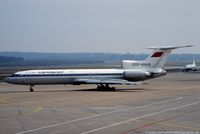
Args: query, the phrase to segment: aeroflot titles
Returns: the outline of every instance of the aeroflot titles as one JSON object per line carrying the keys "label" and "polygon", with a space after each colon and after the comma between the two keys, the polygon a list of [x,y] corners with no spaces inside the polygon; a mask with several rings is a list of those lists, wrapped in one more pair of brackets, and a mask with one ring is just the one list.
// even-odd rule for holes
{"label": "aeroflot titles", "polygon": [[61,71],[40,71],[37,73],[42,74],[63,74],[65,72]]}

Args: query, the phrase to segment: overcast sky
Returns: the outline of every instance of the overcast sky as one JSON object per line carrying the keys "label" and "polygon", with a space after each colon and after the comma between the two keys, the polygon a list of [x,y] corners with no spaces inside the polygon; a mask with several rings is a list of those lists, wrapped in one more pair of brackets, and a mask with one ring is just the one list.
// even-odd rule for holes
{"label": "overcast sky", "polygon": [[99,52],[122,53],[145,53],[150,51],[144,48],[151,46],[164,45],[186,45],[191,44],[196,46],[191,48],[176,50],[175,53],[200,53],[200,0],[0,0],[0,51],[18,51],[41,52]]}

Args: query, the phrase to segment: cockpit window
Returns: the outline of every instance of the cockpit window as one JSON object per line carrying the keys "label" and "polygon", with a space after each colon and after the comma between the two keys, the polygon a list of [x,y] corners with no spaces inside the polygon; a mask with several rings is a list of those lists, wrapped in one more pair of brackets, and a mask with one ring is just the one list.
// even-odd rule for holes
{"label": "cockpit window", "polygon": [[13,74],[9,77],[17,77],[21,75],[18,74]]}

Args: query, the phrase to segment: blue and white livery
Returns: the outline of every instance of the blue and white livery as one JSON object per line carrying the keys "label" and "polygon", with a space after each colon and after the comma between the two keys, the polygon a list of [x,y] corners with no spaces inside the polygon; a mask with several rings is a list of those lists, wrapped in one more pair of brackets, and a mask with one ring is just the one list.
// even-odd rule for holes
{"label": "blue and white livery", "polygon": [[143,61],[125,60],[122,61],[122,68],[120,69],[70,69],[48,70],[33,70],[23,71],[17,72],[6,78],[5,80],[7,83],[27,85],[30,85],[30,91],[32,92],[33,90],[33,86],[36,85],[59,84],[72,84],[76,85],[85,84],[96,84],[98,89],[115,89],[109,87],[109,84],[125,84],[129,85],[134,84],[132,85],[143,84],[138,81],[142,81],[162,76],[166,74],[166,72],[163,68],[166,61],[169,55],[173,49],[181,48],[186,47],[192,47],[188,45],[189,46],[163,46],[151,47],[148,49],[154,49],[153,53]]}

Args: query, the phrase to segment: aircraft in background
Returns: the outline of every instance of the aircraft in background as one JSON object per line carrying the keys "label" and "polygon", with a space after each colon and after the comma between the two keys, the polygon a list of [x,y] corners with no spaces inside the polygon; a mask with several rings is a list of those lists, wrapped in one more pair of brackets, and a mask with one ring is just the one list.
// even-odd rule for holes
{"label": "aircraft in background", "polygon": [[199,69],[196,65],[196,63],[194,59],[192,64],[185,65],[185,68],[182,70],[187,72],[191,71],[195,72],[200,70],[200,67]]}
{"label": "aircraft in background", "polygon": [[108,86],[111,84],[125,84],[129,85],[134,84],[132,85],[142,84],[142,83],[138,81],[142,81],[166,75],[166,71],[163,68],[169,55],[173,49],[181,48],[186,47],[192,47],[189,45],[187,46],[160,46],[152,47],[148,48],[155,50],[143,61],[127,60],[123,60],[122,63],[122,68],[120,69],[69,69],[47,70],[33,70],[23,71],[17,72],[6,78],[5,80],[7,83],[27,85],[30,85],[30,92],[33,92],[33,86],[36,85],[61,84],[72,84],[76,85],[85,84],[96,84],[98,89],[116,89],[113,87]]}

